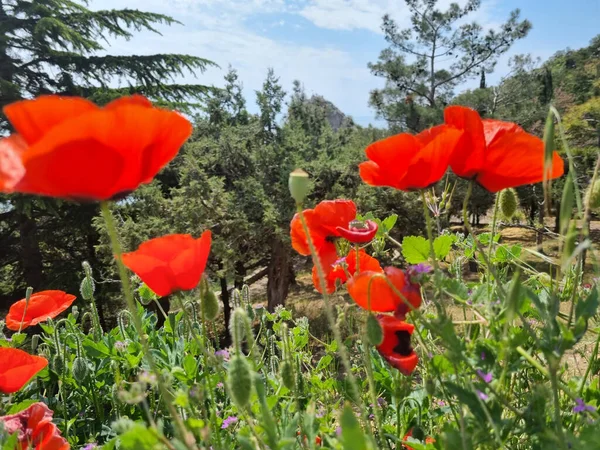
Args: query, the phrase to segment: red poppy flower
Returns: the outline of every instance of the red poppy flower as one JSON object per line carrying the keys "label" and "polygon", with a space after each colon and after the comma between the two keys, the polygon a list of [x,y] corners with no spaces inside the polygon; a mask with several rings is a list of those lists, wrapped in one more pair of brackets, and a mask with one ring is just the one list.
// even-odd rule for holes
{"label": "red poppy flower", "polygon": [[64,438],[62,438],[58,429],[52,422],[53,412],[43,403],[39,402],[31,405],[26,409],[16,414],[0,417],[0,422],[3,423],[5,431],[10,435],[17,433],[19,446],[18,445],[17,450],[33,449],[38,450],[69,450],[70,446]]}
{"label": "red poppy flower", "polygon": [[372,143],[366,150],[366,156],[370,160],[359,165],[360,175],[365,183],[375,186],[387,186],[402,190],[412,190],[426,188],[438,182],[446,172],[452,153],[461,136],[462,132],[440,124],[415,136],[407,133],[400,134]]}
{"label": "red poppy flower", "polygon": [[211,246],[211,231],[205,231],[197,240],[188,234],[173,234],[153,239],[142,243],[136,251],[123,254],[123,263],[139,276],[146,285],[159,296],[166,296],[178,290],[191,290],[197,286],[205,269]]}
{"label": "red poppy flower", "polygon": [[[403,442],[404,441],[408,440],[408,438],[413,437],[413,428],[411,428],[405,435],[403,438]],[[432,444],[436,442],[437,441],[433,438],[428,436],[424,439],[425,444]],[[407,450],[414,450],[413,448],[405,444],[404,443],[402,449]],[[415,435],[415,439],[418,439],[417,435],[416,437]]]}
{"label": "red poppy flower", "polygon": [[[352,277],[357,273],[357,269],[360,271],[367,271],[383,273],[383,271],[378,260],[367,254],[363,248],[358,251],[359,262],[357,268],[357,252],[353,248],[345,259],[345,267],[339,264],[340,260],[335,252],[335,246],[331,245],[331,247],[326,246],[327,251],[322,252],[321,263],[325,272],[327,284],[327,292],[331,294],[335,291],[337,279],[342,285],[348,280],[348,274]],[[312,276],[314,285],[317,291],[322,292],[316,267],[313,267]]]}
{"label": "red poppy flower", "polygon": [[26,174],[16,183],[0,183],[1,192],[17,192],[79,200],[104,200],[120,197],[134,190],[141,184],[150,182],[160,169],[172,159],[192,132],[192,127],[189,121],[178,113],[153,107],[150,101],[140,96],[126,97],[116,100],[101,108],[80,97],[42,96],[36,99],[16,102],[5,107],[4,112],[18,134],[1,141],[4,146],[11,146],[14,155],[19,155]]}
{"label": "red poppy flower", "polygon": [[10,307],[9,312],[6,318],[6,325],[8,329],[15,331],[39,324],[46,321],[50,318],[54,318],[70,307],[77,297],[60,290],[47,290],[32,294],[28,304],[26,299],[19,300]]}
{"label": "red poppy flower", "polygon": [[378,230],[378,226],[376,222],[369,220],[364,222],[360,221],[351,221],[347,228],[343,227],[337,227],[337,230],[341,236],[352,243],[360,244],[370,242],[375,236]]}
{"label": "red poppy flower", "polygon": [[384,315],[378,315],[377,318],[383,330],[383,342],[376,348],[387,362],[405,375],[410,375],[414,370],[418,363],[418,357],[411,345],[411,336],[414,330],[414,325],[407,323],[392,316]]}
{"label": "red poppy flower", "polygon": [[[544,178],[544,144],[541,139],[525,132],[521,127],[513,123],[489,119],[482,120],[476,111],[462,106],[452,106],[445,109],[444,115],[446,124],[464,132],[450,160],[451,168],[458,176],[475,180],[490,192],[496,192],[506,188],[541,182]],[[564,175],[564,164],[557,151],[553,152],[552,166],[548,178],[554,179]]]}
{"label": "red poppy flower", "polygon": [[[414,309],[419,308],[422,302],[419,285],[411,282],[405,272],[400,269],[392,267],[386,267],[382,273],[374,271],[363,271],[361,267],[361,272],[350,279],[347,284],[347,289],[352,299],[360,306],[365,309],[369,309],[369,297],[371,310],[378,312],[394,312],[399,319],[403,320],[405,316],[411,309],[406,303],[407,300]],[[395,290],[388,284],[388,280],[394,286]],[[397,294],[398,291],[404,298]]]}
{"label": "red poppy flower", "polygon": [[0,392],[7,393],[13,393],[19,390],[37,373],[47,366],[48,362],[45,358],[37,356],[31,355],[21,350],[13,348],[0,348]]}
{"label": "red poppy flower", "polygon": [[[346,227],[356,218],[356,207],[353,201],[349,200],[327,200],[320,203],[313,209],[305,209],[303,213],[313,242],[315,246],[317,253],[322,254],[322,248],[328,243],[331,245],[333,238],[342,237],[337,227]],[[302,225],[299,214],[296,214],[292,220],[290,226],[290,231],[292,243],[292,247],[299,253],[306,256],[310,255],[310,250],[308,244],[307,238]]]}

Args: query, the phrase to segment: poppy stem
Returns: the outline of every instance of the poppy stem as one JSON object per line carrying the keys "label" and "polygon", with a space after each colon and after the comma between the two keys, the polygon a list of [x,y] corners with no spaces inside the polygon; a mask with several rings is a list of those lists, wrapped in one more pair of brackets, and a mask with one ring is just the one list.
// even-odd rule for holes
{"label": "poppy stem", "polygon": [[122,251],[117,232],[114,219],[111,211],[108,202],[104,201],[100,204],[102,214],[110,240],[112,248],[118,268],[124,294],[128,308],[131,314],[132,321],[139,337],[144,351],[144,355],[150,367],[151,372],[155,374],[157,378],[157,384],[166,406],[175,423],[175,430],[184,445],[189,449],[195,448],[193,435],[188,433],[182,420],[173,404],[173,397],[170,392],[164,384],[160,371],[152,355],[148,341],[147,336],[144,331],[143,324],[134,299],[129,278],[122,260]]}
{"label": "poppy stem", "polygon": [[427,234],[429,242],[430,252],[430,257],[432,260],[433,267],[436,274],[439,268],[435,253],[433,236],[431,219],[424,190],[421,190],[421,196],[423,207],[424,216],[425,216]]}
{"label": "poppy stem", "polygon": [[22,317],[19,327],[18,333],[20,334],[24,323],[29,303],[31,296],[33,292],[33,287],[28,287],[26,291],[26,294],[25,301],[26,299],[25,306]]}

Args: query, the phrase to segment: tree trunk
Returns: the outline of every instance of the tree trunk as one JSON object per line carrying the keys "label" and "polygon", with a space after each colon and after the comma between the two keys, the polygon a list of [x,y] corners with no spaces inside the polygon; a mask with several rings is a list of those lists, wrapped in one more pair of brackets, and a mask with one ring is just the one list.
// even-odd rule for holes
{"label": "tree trunk", "polygon": [[246,275],[246,269],[243,261],[237,261],[235,264],[235,268],[234,287],[239,290],[241,290],[244,284],[244,279]]}
{"label": "tree trunk", "polygon": [[271,251],[271,256],[268,267],[267,297],[268,301],[268,310],[272,312],[277,305],[285,305],[285,301],[287,297],[291,280],[290,273],[291,253],[288,245],[279,238],[275,237],[272,244]]}
{"label": "tree trunk", "polygon": [[44,287],[43,261],[38,239],[37,226],[35,220],[23,212],[19,212],[20,253],[24,279],[27,285],[32,287],[36,291]]}
{"label": "tree trunk", "polygon": [[221,293],[221,300],[223,303],[223,307],[225,327],[228,331],[229,325],[231,315],[231,311],[230,298],[227,283],[227,279],[223,277],[218,281],[220,281]]}

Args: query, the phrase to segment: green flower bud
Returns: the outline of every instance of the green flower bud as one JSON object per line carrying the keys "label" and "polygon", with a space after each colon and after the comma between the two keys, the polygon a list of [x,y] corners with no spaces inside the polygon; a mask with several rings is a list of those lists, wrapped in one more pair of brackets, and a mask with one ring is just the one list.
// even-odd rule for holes
{"label": "green flower bud", "polygon": [[281,364],[280,373],[284,386],[290,390],[293,391],[295,387],[294,374],[293,367],[291,363],[287,361],[285,361]]}
{"label": "green flower bud", "polygon": [[600,177],[596,181],[588,187],[586,194],[586,203],[589,202],[590,208],[595,209],[600,208]]}
{"label": "green flower bud", "polygon": [[252,373],[250,365],[247,361],[246,358],[239,354],[235,354],[231,359],[229,363],[228,374],[228,387],[234,401],[238,407],[243,408],[248,404],[251,395],[252,387]]}
{"label": "green flower bud", "polygon": [[289,180],[289,188],[291,196],[295,200],[297,204],[302,204],[306,196],[310,190],[310,183],[308,174],[304,170],[300,169],[297,169],[290,173]]}
{"label": "green flower bud", "polygon": [[72,370],[74,379],[80,383],[82,383],[87,377],[89,373],[89,366],[86,360],[82,357],[76,357],[74,361]]}
{"label": "green flower bud", "polygon": [[76,307],[78,306],[73,306],[71,310],[71,314],[74,318],[76,321],[78,318],[80,313],[78,308]]}
{"label": "green flower bud", "polygon": [[140,298],[140,303],[144,304],[142,305],[147,305],[158,298],[156,294],[144,283],[138,288],[137,292]]}
{"label": "green flower bud", "polygon": [[252,328],[250,320],[245,310],[241,308],[236,308],[232,314],[229,326],[232,339],[236,349],[240,351],[242,347],[242,343],[246,337],[249,341],[253,339]]}
{"label": "green flower bud", "polygon": [[64,361],[61,355],[58,354],[54,356],[52,363],[53,369],[57,374],[61,374],[64,368]]}
{"label": "green flower bud", "polygon": [[511,188],[505,189],[499,192],[498,195],[499,208],[504,218],[510,220],[515,214],[517,210],[518,206],[518,198],[515,190]]}
{"label": "green flower bud", "polygon": [[383,332],[381,326],[376,317],[372,314],[367,315],[366,327],[366,331],[368,339],[370,344],[377,346],[381,344],[383,340]]}
{"label": "green flower bud", "polygon": [[92,278],[88,277],[85,277],[82,281],[80,285],[80,292],[83,299],[88,301],[92,299],[95,291],[95,284]]}
{"label": "green flower bud", "polygon": [[212,290],[207,290],[205,294],[202,298],[202,309],[204,316],[205,320],[211,321],[215,320],[218,315],[220,310],[219,305],[217,298],[215,294]]}
{"label": "green flower bud", "polygon": [[33,335],[31,341],[31,346],[32,352],[35,352],[39,344],[39,342],[40,336],[36,334],[37,335]]}

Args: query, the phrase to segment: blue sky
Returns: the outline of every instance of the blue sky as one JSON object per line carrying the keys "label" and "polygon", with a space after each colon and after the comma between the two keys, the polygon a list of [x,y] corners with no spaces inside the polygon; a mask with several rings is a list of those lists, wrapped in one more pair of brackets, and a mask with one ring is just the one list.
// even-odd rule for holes
{"label": "blue sky", "polygon": [[[140,32],[131,40],[110,41],[109,53],[120,54],[184,53],[208,58],[219,64],[220,68],[212,68],[197,77],[200,82],[220,86],[229,64],[237,69],[243,82],[250,111],[256,111],[254,90],[259,89],[269,67],[273,67],[288,92],[294,79],[300,79],[308,92],[322,95],[363,125],[370,123],[381,124],[368,104],[369,91],[382,85],[383,81],[370,74],[366,63],[376,61],[379,53],[386,45],[380,30],[381,16],[388,12],[401,24],[407,24],[409,19],[403,0],[91,0],[92,9],[131,8],[171,15],[184,24],[159,28],[163,36]],[[508,61],[511,55],[526,53],[545,59],[563,48],[579,48],[588,44],[591,38],[599,33],[600,0],[526,0],[482,0],[482,7],[468,18],[490,29],[506,20],[511,10],[520,7],[522,16],[534,24],[529,36],[519,42],[499,61],[495,73],[487,78],[491,83],[498,80],[509,71]],[[452,0],[439,0],[439,5],[448,5]],[[187,77],[181,81],[194,82],[193,77]]]}

